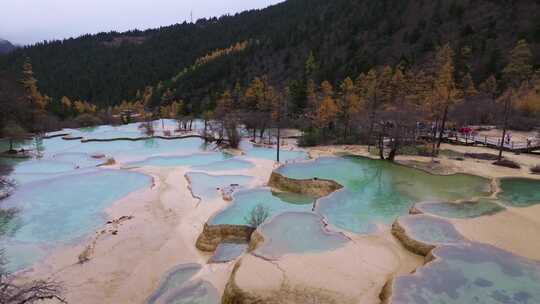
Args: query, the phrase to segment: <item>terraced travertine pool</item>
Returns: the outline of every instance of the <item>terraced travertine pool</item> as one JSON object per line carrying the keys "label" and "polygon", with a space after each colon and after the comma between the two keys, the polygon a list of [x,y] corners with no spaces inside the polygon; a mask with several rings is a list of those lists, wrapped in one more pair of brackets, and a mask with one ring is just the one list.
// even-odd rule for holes
{"label": "terraced travertine pool", "polygon": [[267,259],[276,259],[283,255],[288,254],[326,251],[336,249],[346,244],[349,240],[342,234],[328,231],[323,227],[322,218],[318,215],[314,213],[302,212],[286,212],[277,216],[271,221],[262,225],[259,230],[264,239],[263,244],[256,249],[254,253]]}
{"label": "terraced travertine pool", "polygon": [[467,241],[455,228],[450,222],[439,218],[425,215],[407,215],[399,217],[396,221],[405,231],[404,231],[407,236],[412,239],[428,245],[438,246],[442,245],[463,243]]}
{"label": "terraced travertine pool", "polygon": [[522,258],[488,245],[472,243],[453,246],[445,246],[434,249],[433,254],[435,260],[420,268],[413,274],[396,278],[392,285],[390,303],[395,304],[415,304],[438,303],[452,304],[471,303],[502,303],[509,304],[540,303],[540,263]]}
{"label": "terraced travertine pool", "polygon": [[[44,254],[50,248],[60,244],[64,244],[74,241],[99,228],[104,222],[102,211],[111,204],[132,192],[151,185],[151,177],[139,173],[115,170],[82,169],[77,172],[67,172],[62,175],[54,174],[46,178],[40,173],[36,177],[29,173],[23,178],[16,173],[15,180],[21,183],[13,195],[2,201],[2,208],[15,208],[17,212],[14,218],[5,224],[6,235],[0,239],[0,246],[5,249],[6,257],[9,261],[9,269],[20,269],[30,265],[41,257],[40,253]],[[25,248],[24,255],[21,255],[21,248]],[[33,256],[32,252],[38,253]]]}
{"label": "terraced travertine pool", "polygon": [[342,229],[357,233],[368,233],[376,230],[379,224],[389,224],[399,215],[406,214],[414,202],[425,200],[447,200],[452,201],[488,195],[490,191],[490,184],[489,180],[479,177],[461,174],[446,176],[433,175],[422,171],[386,162],[354,157],[343,157],[339,158],[320,158],[312,162],[298,163],[279,168],[277,172],[287,177],[295,179],[303,179],[318,178],[335,180],[345,188],[318,201],[316,210],[326,218],[330,224]]}
{"label": "terraced travertine pool", "polygon": [[268,211],[270,218],[285,212],[294,211],[311,211],[313,207],[314,198],[310,198],[305,196],[292,194],[283,194],[278,192],[274,192],[268,188],[260,188],[262,189],[248,190],[237,192],[233,197],[233,202],[224,210],[220,212],[210,219],[208,223],[211,225],[249,225],[248,219],[252,210],[258,206],[262,206]]}
{"label": "terraced travertine pool", "polygon": [[[200,139],[192,138],[177,140],[151,139],[136,141],[82,142],[78,140],[66,140],[61,137],[46,138],[18,143],[18,147],[38,152],[32,159],[0,159],[0,163],[12,168],[9,178],[16,182],[17,186],[13,194],[8,198],[2,201],[1,208],[11,210],[16,209],[17,213],[3,213],[0,222],[0,247],[5,248],[6,257],[9,262],[8,269],[19,270],[30,266],[58,246],[65,245],[78,241],[103,225],[106,220],[103,211],[114,202],[135,191],[149,187],[152,179],[146,175],[126,170],[109,170],[96,167],[113,157],[119,165],[126,168],[147,166],[168,167],[192,167],[194,172],[191,176],[196,181],[193,186],[193,192],[207,199],[218,195],[217,188],[235,184],[243,185],[249,183],[252,178],[247,176],[215,176],[203,173],[207,171],[223,172],[253,168],[252,162],[217,151]],[[102,126],[93,128],[60,130],[49,135],[69,133],[71,137],[82,137],[86,139],[136,138],[145,136],[139,129],[139,123],[119,126]],[[245,144],[246,149],[257,149],[257,153],[249,158],[262,157],[266,159],[276,151],[272,149],[255,148],[250,144]],[[172,120],[164,120],[163,124],[167,130],[174,130],[176,123]],[[155,121],[156,135],[163,135],[161,129],[161,121]],[[306,158],[306,154],[302,152],[294,152],[290,157]],[[2,142],[2,147],[7,148],[6,143]]]}
{"label": "terraced travertine pool", "polygon": [[480,217],[481,216],[492,215],[506,210],[502,203],[497,200],[485,198],[482,198],[476,201],[467,201],[458,203],[452,202],[420,202],[414,205],[415,209],[420,212],[448,218],[454,218],[463,219]]}
{"label": "terraced travertine pool", "polygon": [[[276,170],[283,175],[295,179],[331,179],[345,186],[341,190],[317,200],[309,196],[277,191],[254,184],[254,177],[245,174],[255,167],[254,159],[270,160],[275,158],[275,150],[243,143],[244,156],[234,156],[210,149],[204,141],[196,138],[177,140],[148,139],[139,141],[82,142],[58,137],[22,144],[29,148],[39,148],[40,158],[25,160],[0,160],[14,169],[9,175],[17,184],[15,192],[1,203],[1,208],[17,208],[16,215],[8,220],[0,218],[0,247],[5,248],[10,271],[27,268],[59,246],[77,242],[103,225],[105,221],[104,209],[128,194],[150,187],[151,177],[128,169],[136,167],[181,167],[187,170],[193,194],[204,202],[219,199],[219,189],[234,185],[237,189],[230,204],[207,220],[210,225],[247,225],[251,210],[260,205],[267,209],[270,216],[259,229],[265,240],[254,253],[267,259],[279,259],[282,255],[313,253],[334,250],[350,242],[339,230],[355,234],[369,234],[389,225],[398,217],[406,214],[415,202],[429,201],[416,206],[419,211],[439,217],[466,219],[494,214],[511,207],[525,207],[540,203],[539,182],[525,179],[504,179],[500,181],[501,190],[496,199],[491,196],[491,182],[483,178],[463,174],[440,176],[386,162],[354,157],[327,157],[307,162],[307,153],[300,151],[281,151],[282,160],[288,164]],[[429,217],[402,218],[409,230],[422,240],[443,246],[436,252],[443,263],[460,270],[462,274],[445,273],[440,266],[426,267],[426,278],[433,272],[448,279],[473,280],[466,267],[483,272],[489,264],[493,278],[481,277],[478,284],[465,284],[445,289],[440,293],[432,283],[400,296],[399,291],[410,287],[409,280],[424,284],[420,275],[411,279],[396,280],[394,303],[429,303],[442,300],[457,303],[476,300],[466,288],[488,288],[477,292],[490,299],[519,301],[539,298],[533,288],[537,282],[537,264],[502,253],[498,250],[465,243],[448,222]],[[193,279],[201,266],[185,265],[171,271],[147,303],[216,303],[219,299],[216,289],[209,282]],[[90,129],[61,131],[87,138],[139,137],[138,124],[117,127],[107,126]],[[222,244],[210,262],[226,262],[234,260],[245,252],[246,244]],[[96,167],[112,156],[122,169],[107,169]],[[535,270],[515,277],[506,270],[522,269],[524,264]],[[484,255],[497,255],[497,260],[488,260],[486,266],[477,261]],[[522,288],[510,284],[510,278],[516,278]],[[469,253],[475,260],[454,254]],[[171,121],[164,121],[168,129],[174,127]],[[95,158],[96,154],[105,154],[105,158]],[[410,294],[415,301],[407,302]]]}
{"label": "terraced travertine pool", "polygon": [[146,301],[147,304],[156,304],[160,303],[165,304],[211,304],[218,303],[219,297],[217,290],[210,283],[201,280],[191,281],[192,277],[198,273],[202,269],[201,265],[195,264],[183,264],[171,269],[164,277],[158,288]]}
{"label": "terraced travertine pool", "polygon": [[232,185],[236,188],[246,187],[252,182],[253,178],[249,176],[235,175],[214,175],[198,172],[190,172],[185,175],[191,182],[191,190],[194,196],[201,199],[203,201],[209,201],[218,197],[220,190]]}

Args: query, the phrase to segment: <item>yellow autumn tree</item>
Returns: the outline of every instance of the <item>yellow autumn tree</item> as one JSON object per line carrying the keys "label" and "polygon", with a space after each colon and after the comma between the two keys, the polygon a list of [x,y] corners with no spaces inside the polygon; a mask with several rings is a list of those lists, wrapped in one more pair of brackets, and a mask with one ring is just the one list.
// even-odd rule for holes
{"label": "yellow autumn tree", "polygon": [[73,102],[73,109],[77,115],[88,113],[86,114],[93,114],[97,111],[97,107],[96,106],[85,101],[77,100]]}
{"label": "yellow autumn tree", "polygon": [[39,110],[44,110],[47,104],[46,105],[47,100],[45,99],[39,91],[37,84],[37,80],[35,79],[33,69],[28,57],[23,65],[21,83],[26,92],[26,96],[27,100],[32,108]]}
{"label": "yellow autumn tree", "polygon": [[476,96],[480,93],[478,91],[470,73],[467,73],[464,77],[462,81],[462,83],[463,97],[468,98]]}
{"label": "yellow autumn tree", "polygon": [[436,146],[434,146],[433,154],[437,154],[437,150],[441,145],[448,117],[449,109],[459,100],[461,93],[455,82],[454,73],[455,69],[454,64],[454,52],[448,43],[437,51],[436,58],[436,71],[433,95],[430,101],[433,103],[433,108],[437,112],[435,113],[436,121],[440,120],[439,131],[439,135]]}
{"label": "yellow autumn tree", "polygon": [[384,66],[379,73],[376,69],[372,69],[366,74],[362,74],[357,78],[356,85],[358,89],[358,93],[365,106],[368,116],[369,124],[367,136],[368,150],[371,148],[372,139],[375,123],[377,120],[377,113],[385,103],[389,101],[390,95],[390,91],[393,73],[392,68],[388,66]]}
{"label": "yellow autumn tree", "polygon": [[344,138],[350,135],[351,131],[352,120],[359,114],[362,108],[362,104],[360,98],[356,92],[356,88],[353,80],[348,76],[340,85],[340,95],[338,103],[340,116],[344,127]]}
{"label": "yellow autumn tree", "polygon": [[521,91],[522,91],[519,95],[516,102],[515,107],[526,115],[532,117],[537,117],[540,113],[540,81],[536,81],[533,85],[529,87],[524,85]]}
{"label": "yellow autumn tree", "polygon": [[61,102],[61,107],[62,115],[64,115],[64,117],[68,117],[72,112],[72,103],[70,99],[68,97],[64,96],[61,99],[60,104]]}
{"label": "yellow autumn tree", "polygon": [[240,142],[240,136],[238,130],[239,121],[236,109],[234,109],[234,104],[232,96],[230,91],[226,90],[218,99],[216,102],[216,107],[213,115],[215,119],[221,122],[221,127],[218,131],[220,137],[224,137],[226,135],[229,145],[233,148],[237,148]]}
{"label": "yellow autumn tree", "polygon": [[215,116],[218,118],[222,118],[226,116],[229,113],[233,111],[233,102],[230,91],[226,90],[220,97],[217,101],[215,112]]}
{"label": "yellow autumn tree", "polygon": [[246,89],[244,96],[244,102],[243,107],[249,111],[253,111],[257,110],[259,104],[265,103],[261,101],[264,99],[265,88],[265,84],[260,77],[255,77]]}
{"label": "yellow autumn tree", "polygon": [[533,70],[532,61],[533,57],[532,52],[528,44],[525,40],[519,40],[516,46],[510,51],[509,62],[503,70],[503,78],[507,83],[508,87],[507,92],[504,93],[501,98],[504,102],[504,116],[502,138],[501,136],[499,151],[499,161],[501,161],[503,156],[504,144],[511,113],[513,106],[514,99],[518,94],[517,90],[525,84],[525,86],[533,75]]}
{"label": "yellow autumn tree", "polygon": [[277,98],[277,92],[274,87],[270,85],[267,76],[263,76],[254,78],[246,89],[246,90],[242,99],[242,108],[247,112],[250,117],[246,119],[247,124],[253,131],[255,138],[255,130],[259,129],[259,137],[262,141],[265,132],[272,122],[272,108]]}
{"label": "yellow autumn tree", "polygon": [[322,97],[321,101],[318,106],[314,120],[316,126],[323,128],[323,130],[331,128],[337,116],[339,110],[337,105],[333,97],[333,88],[331,84],[327,81],[323,81],[321,85],[321,93]]}

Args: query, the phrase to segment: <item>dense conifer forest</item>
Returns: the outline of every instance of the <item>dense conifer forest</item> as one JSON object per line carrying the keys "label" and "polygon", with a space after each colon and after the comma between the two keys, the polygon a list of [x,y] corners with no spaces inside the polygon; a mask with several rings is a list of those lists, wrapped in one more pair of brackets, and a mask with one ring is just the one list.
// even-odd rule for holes
{"label": "dense conifer forest", "polygon": [[[138,90],[161,83],[174,90],[175,97],[197,105],[238,82],[244,85],[256,76],[266,74],[274,85],[281,87],[302,77],[303,66],[310,53],[314,54],[318,68],[315,76],[317,81],[327,80],[334,82],[349,76],[353,78],[375,66],[400,64],[419,65],[437,47],[450,41],[457,57],[457,73],[461,72],[467,64],[472,65],[472,78],[479,83],[494,74],[499,76],[506,61],[505,55],[519,39],[526,39],[534,51],[534,65],[540,64],[540,56],[537,51],[540,40],[540,1],[466,0],[440,0],[436,1],[414,0],[399,1],[343,0],[330,1],[316,0],[290,0],[266,9],[246,12],[231,16],[199,20],[194,24],[184,23],[152,30],[120,33],[103,33],[59,41],[49,41],[21,49],[0,59],[0,68],[19,73],[26,57],[30,57],[41,91],[57,100],[64,96],[93,103],[99,106],[108,106],[134,99]],[[169,80],[194,64],[197,59],[216,50],[225,49],[245,41],[251,41],[244,51],[225,56],[191,72],[185,73],[173,84]],[[460,52],[464,47],[470,49],[466,55]]]}

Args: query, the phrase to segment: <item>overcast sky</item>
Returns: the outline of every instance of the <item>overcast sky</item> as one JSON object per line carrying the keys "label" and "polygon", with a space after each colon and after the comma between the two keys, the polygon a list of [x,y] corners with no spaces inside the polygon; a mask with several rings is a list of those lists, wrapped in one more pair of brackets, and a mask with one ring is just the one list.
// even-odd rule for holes
{"label": "overcast sky", "polygon": [[133,29],[145,29],[189,21],[191,11],[193,11],[194,19],[230,14],[248,9],[262,8],[282,1],[280,0],[3,0],[0,6],[0,37],[17,44],[29,44],[45,40],[59,39],[78,36],[87,33],[94,33],[113,30],[122,31]]}

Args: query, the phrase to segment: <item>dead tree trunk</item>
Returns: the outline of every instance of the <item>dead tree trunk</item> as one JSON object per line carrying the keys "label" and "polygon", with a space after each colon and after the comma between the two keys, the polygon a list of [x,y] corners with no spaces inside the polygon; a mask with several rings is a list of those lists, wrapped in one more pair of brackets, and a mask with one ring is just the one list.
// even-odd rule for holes
{"label": "dead tree trunk", "polygon": [[278,126],[277,131],[277,150],[276,148],[277,152],[276,152],[277,154],[277,161],[279,164],[280,160],[280,128],[281,130],[280,126]]}
{"label": "dead tree trunk", "polygon": [[444,133],[448,116],[449,105],[446,105],[444,111],[441,124],[441,128],[439,132],[439,136],[437,144],[437,150],[439,149],[443,140]]}
{"label": "dead tree trunk", "polygon": [[498,161],[501,161],[503,157],[504,143],[506,137],[508,124],[510,108],[511,106],[511,95],[507,97],[505,101],[504,114],[503,130],[502,137],[500,141],[499,153],[498,157]]}

